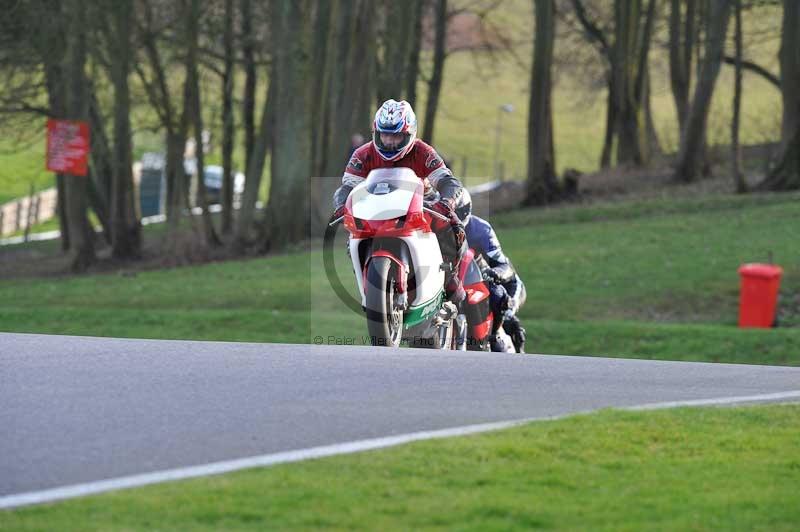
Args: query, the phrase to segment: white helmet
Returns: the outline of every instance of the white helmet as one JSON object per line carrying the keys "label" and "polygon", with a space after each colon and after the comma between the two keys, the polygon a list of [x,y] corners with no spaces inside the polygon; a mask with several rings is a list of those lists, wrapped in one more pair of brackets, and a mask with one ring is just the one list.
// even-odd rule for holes
{"label": "white helmet", "polygon": [[[388,161],[399,159],[405,156],[411,149],[416,139],[417,127],[417,122],[415,114],[410,104],[405,100],[397,102],[392,98],[383,103],[376,113],[372,129],[374,143],[381,157]],[[380,138],[380,133],[403,133],[403,141],[395,146],[390,147],[383,144]]]}

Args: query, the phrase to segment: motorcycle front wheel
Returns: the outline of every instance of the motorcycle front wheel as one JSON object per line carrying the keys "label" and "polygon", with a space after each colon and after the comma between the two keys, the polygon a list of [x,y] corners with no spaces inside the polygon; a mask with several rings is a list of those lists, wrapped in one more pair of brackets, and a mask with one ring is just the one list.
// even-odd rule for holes
{"label": "motorcycle front wheel", "polygon": [[394,263],[388,258],[384,257],[375,257],[370,260],[367,271],[365,291],[367,324],[372,346],[399,347],[402,336],[403,320],[403,310],[395,307],[396,279]]}

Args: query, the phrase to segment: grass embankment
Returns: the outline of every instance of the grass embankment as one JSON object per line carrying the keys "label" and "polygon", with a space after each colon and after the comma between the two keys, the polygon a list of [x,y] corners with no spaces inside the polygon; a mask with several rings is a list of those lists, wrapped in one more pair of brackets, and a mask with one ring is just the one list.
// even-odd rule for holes
{"label": "grass embankment", "polygon": [[100,495],[51,505],[0,513],[0,528],[7,530],[154,530],[242,530],[267,529],[395,530],[422,529],[501,530],[559,529],[568,530],[796,530],[800,523],[800,446],[800,404],[729,409],[689,409],[636,413],[613,411],[537,423],[502,432],[410,444],[398,448],[330,458]]}
{"label": "grass embankment", "polygon": [[[0,205],[17,198],[28,196],[32,185],[36,191],[55,186],[55,180],[52,173],[47,172],[45,168],[45,149],[43,140],[30,141],[19,143],[7,138],[0,141]],[[44,129],[44,119],[40,127]]]}
{"label": "grass embankment", "polygon": [[[695,200],[659,200],[615,205],[520,211],[497,217],[500,240],[528,286],[528,301],[520,313],[530,336],[529,352],[583,354],[686,360],[800,365],[800,250],[796,246],[799,223],[796,194],[775,196],[723,197]],[[85,277],[0,281],[0,330],[7,331],[127,337],[309,343],[317,336],[360,343],[365,332],[364,316],[348,311],[329,289],[319,250],[272,257],[160,271],[96,275]],[[780,318],[782,327],[771,330],[741,330],[736,327],[739,283],[737,269],[741,263],[766,260],[770,253],[785,270],[781,287]],[[337,269],[345,287],[353,288],[352,274],[341,247],[337,247]]]}

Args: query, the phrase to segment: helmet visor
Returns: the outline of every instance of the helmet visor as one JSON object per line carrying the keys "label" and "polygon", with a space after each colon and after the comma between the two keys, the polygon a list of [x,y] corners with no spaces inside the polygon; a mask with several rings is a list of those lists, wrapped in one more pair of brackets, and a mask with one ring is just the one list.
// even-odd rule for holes
{"label": "helmet visor", "polygon": [[378,149],[385,154],[394,154],[400,152],[410,143],[412,135],[409,133],[391,133],[381,132],[376,130],[373,135],[375,144]]}

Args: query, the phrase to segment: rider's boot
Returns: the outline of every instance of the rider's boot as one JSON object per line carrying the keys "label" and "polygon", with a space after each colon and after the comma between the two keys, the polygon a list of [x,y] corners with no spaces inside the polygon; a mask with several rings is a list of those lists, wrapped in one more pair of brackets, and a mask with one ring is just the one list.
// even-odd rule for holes
{"label": "rider's boot", "polygon": [[520,321],[516,315],[506,316],[503,322],[503,328],[511,338],[516,352],[519,353],[524,353],[526,337],[526,331],[522,326]]}
{"label": "rider's boot", "polygon": [[456,305],[462,302],[466,297],[466,293],[460,280],[457,275],[450,275],[445,284],[445,298]]}
{"label": "rider's boot", "polygon": [[457,305],[466,298],[466,294],[459,276],[459,271],[462,258],[466,252],[467,248],[464,233],[463,226],[458,225],[453,227],[448,227],[441,231],[437,232],[437,236],[444,261],[450,266],[445,269],[445,293],[446,299]]}

